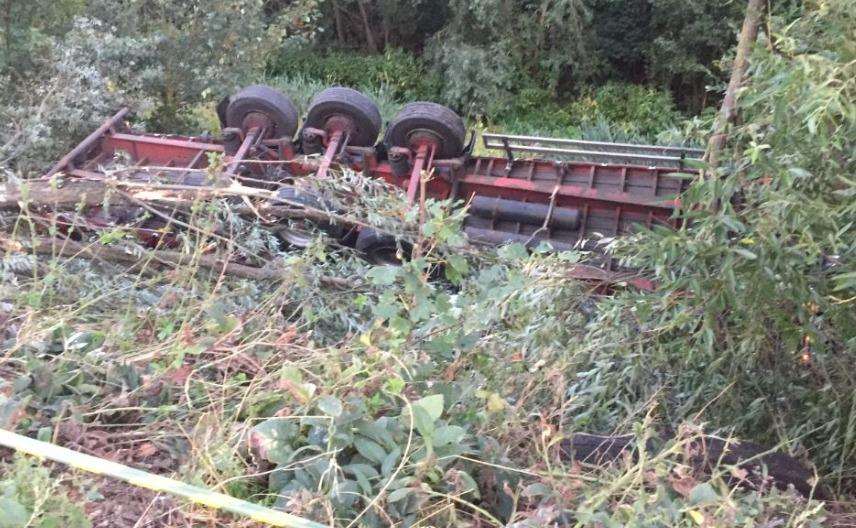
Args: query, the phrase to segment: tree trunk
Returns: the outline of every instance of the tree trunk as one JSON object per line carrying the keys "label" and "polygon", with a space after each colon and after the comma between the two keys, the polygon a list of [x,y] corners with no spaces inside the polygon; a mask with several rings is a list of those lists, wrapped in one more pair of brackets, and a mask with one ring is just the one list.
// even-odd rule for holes
{"label": "tree trunk", "polygon": [[345,45],[345,37],[343,23],[342,18],[341,9],[337,2],[334,1],[332,5],[333,5],[335,24],[337,36],[337,40],[340,45]]}
{"label": "tree trunk", "polygon": [[10,56],[12,39],[11,31],[12,21],[12,6],[13,0],[6,0],[4,8],[4,33],[5,51],[8,57]]}
{"label": "tree trunk", "polygon": [[366,9],[363,1],[358,1],[357,3],[363,23],[368,51],[375,53],[378,51],[377,45],[374,34],[373,34]]}
{"label": "tree trunk", "polygon": [[766,4],[765,0],[749,0],[743,24],[738,42],[730,79],[721,108],[716,120],[713,133],[709,141],[706,156],[708,164],[707,174],[713,174],[719,166],[720,158],[726,142],[728,126],[735,122],[737,115],[736,99],[737,92],[742,85],[748,68],[748,57],[752,47],[757,38],[758,29]]}

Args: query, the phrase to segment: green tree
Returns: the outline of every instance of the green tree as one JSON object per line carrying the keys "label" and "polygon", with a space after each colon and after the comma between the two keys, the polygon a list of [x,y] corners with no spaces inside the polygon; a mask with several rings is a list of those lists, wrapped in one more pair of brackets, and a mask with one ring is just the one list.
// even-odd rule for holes
{"label": "green tree", "polygon": [[[125,39],[132,39],[145,47],[146,52],[135,57],[128,76],[119,80],[122,85],[136,85],[147,94],[153,96],[157,103],[150,121],[163,130],[178,131],[185,125],[184,116],[190,105],[205,99],[212,99],[231,93],[259,74],[281,36],[277,25],[268,25],[263,0],[195,0],[178,3],[167,0],[126,0],[118,10],[112,0],[97,0],[88,4],[88,15],[116,28],[115,33]],[[110,54],[109,45],[102,53]]]}
{"label": "green tree", "polygon": [[679,101],[687,108],[698,112],[706,105],[707,85],[718,82],[725,74],[717,61],[734,45],[736,32],[746,6],[741,2],[653,0],[649,34],[653,36],[652,40],[644,46],[648,76],[653,82],[682,95]]}
{"label": "green tree", "polygon": [[450,17],[446,26],[433,37],[429,45],[429,57],[446,79],[445,97],[447,102],[472,114],[491,113],[492,109],[506,107],[511,94],[525,87],[538,87],[555,95],[575,82],[588,78],[593,70],[593,59],[586,51],[585,26],[589,12],[581,0],[533,1],[486,0],[470,1],[453,0],[449,3]]}
{"label": "green tree", "polygon": [[842,490],[854,488],[851,469],[856,464],[854,379],[851,366],[856,359],[856,229],[852,228],[856,212],[856,143],[856,26],[851,1],[829,0],[810,5],[805,15],[792,24],[775,15],[770,26],[776,29],[757,45],[750,61],[750,78],[738,99],[743,123],[732,129],[719,177],[696,180],[682,196],[684,228],[649,232],[620,242],[620,251],[632,264],[655,271],[660,287],[655,294],[627,294],[613,303],[590,338],[619,345],[611,371],[634,370],[632,355],[642,352],[652,386],[666,390],[661,400],[667,413],[678,415],[704,410],[706,419],[720,426],[735,426],[741,434],[774,443],[784,437],[801,441]]}
{"label": "green tree", "polygon": [[13,75],[19,80],[33,69],[35,59],[49,50],[51,37],[61,36],[71,28],[73,17],[80,13],[86,3],[82,0],[57,0],[50,2],[33,2],[26,0],[4,0],[0,5],[0,75]]}

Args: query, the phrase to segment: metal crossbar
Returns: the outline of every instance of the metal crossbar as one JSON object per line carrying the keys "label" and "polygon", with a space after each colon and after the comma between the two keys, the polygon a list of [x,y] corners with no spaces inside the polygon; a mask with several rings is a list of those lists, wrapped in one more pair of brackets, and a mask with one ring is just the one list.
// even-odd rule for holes
{"label": "metal crossbar", "polygon": [[502,150],[509,154],[514,151],[531,153],[550,154],[598,158],[623,159],[628,161],[682,163],[687,160],[700,160],[704,150],[698,148],[620,143],[553,138],[533,136],[512,135],[485,133],[483,139],[485,148]]}

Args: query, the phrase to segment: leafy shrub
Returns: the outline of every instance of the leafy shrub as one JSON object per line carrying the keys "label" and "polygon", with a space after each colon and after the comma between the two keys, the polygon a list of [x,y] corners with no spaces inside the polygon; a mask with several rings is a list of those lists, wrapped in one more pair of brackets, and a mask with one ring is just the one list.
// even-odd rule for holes
{"label": "leafy shrub", "polygon": [[72,500],[61,486],[62,481],[52,478],[49,470],[37,461],[20,456],[16,456],[13,462],[0,465],[0,528],[25,528],[29,527],[46,528],[58,527],[73,528],[87,528],[91,526],[82,508]]}
{"label": "leafy shrub", "polygon": [[138,88],[120,82],[131,75],[135,58],[147,53],[145,44],[116,36],[100,22],[79,17],[63,39],[50,38],[48,47],[29,58],[39,66],[35,70],[22,72],[15,83],[10,83],[15,89],[0,94],[0,166],[9,166],[25,173],[42,169],[123,105],[131,106],[144,115],[152,108],[152,101]]}
{"label": "leafy shrub", "polygon": [[[452,494],[463,499],[479,497],[477,485],[472,476],[462,469],[452,467],[458,456],[472,454],[476,444],[464,427],[449,424],[443,419],[444,401],[442,394],[429,395],[404,406],[400,398],[397,407],[400,412],[385,409],[386,415],[375,419],[368,408],[386,400],[377,393],[372,400],[356,397],[342,401],[331,394],[318,398],[310,415],[300,419],[272,418],[254,427],[251,441],[268,461],[277,465],[269,477],[270,490],[276,497],[276,506],[283,507],[307,491],[321,491],[332,501],[338,515],[352,518],[369,505],[367,499],[384,490],[388,494],[374,506],[388,517],[411,523],[419,518],[426,503],[437,493]],[[298,370],[288,369],[283,373],[294,388],[306,387]],[[365,522],[372,526],[381,524],[382,515],[373,508],[367,512]],[[404,381],[392,377],[387,385],[393,396],[404,387]]]}
{"label": "leafy shrub", "polygon": [[566,103],[559,102],[546,90],[534,87],[525,88],[516,93],[508,109],[501,112],[493,121],[497,127],[506,132],[611,141],[654,142],[659,139],[668,143],[681,143],[687,139],[687,132],[676,133],[684,118],[676,109],[668,92],[631,84],[608,84],[598,88],[587,89],[578,97]]}
{"label": "leafy shrub", "polygon": [[[293,101],[303,116],[306,112],[314,95],[331,86],[329,83],[300,74],[270,77],[260,80],[264,83],[276,88],[289,96]],[[391,120],[403,104],[397,101],[385,86],[378,87],[366,87],[360,89],[376,103],[384,121]]]}
{"label": "leafy shrub", "polygon": [[630,135],[653,136],[671,127],[677,126],[684,117],[677,111],[670,93],[641,85],[610,83],[598,88],[586,90],[579,98],[568,105],[567,112],[571,120],[581,123],[590,123],[602,118],[618,129]]}
{"label": "leafy shrub", "polygon": [[703,409],[708,420],[770,443],[789,438],[807,450],[840,491],[856,489],[850,469],[856,464],[854,433],[856,401],[850,367],[856,359],[856,313],[854,309],[856,248],[854,182],[856,123],[856,45],[841,36],[854,17],[847,1],[832,1],[811,12],[766,46],[758,46],[752,58],[753,76],[740,98],[743,124],[731,131],[732,150],[729,163],[717,174],[695,180],[682,196],[684,229],[658,229],[617,243],[629,263],[654,271],[661,286],[655,294],[627,294],[604,306],[603,319],[589,339],[603,344],[604,376],[645,375],[651,387],[669,387],[661,399],[666,413],[680,415]]}
{"label": "leafy shrub", "polygon": [[383,54],[369,55],[340,51],[324,52],[304,47],[286,47],[278,56],[274,58],[268,68],[270,76],[301,77],[320,82],[325,86],[339,85],[387,91],[394,99],[407,102],[414,100],[436,100],[440,86],[440,77],[429,72],[421,59],[401,49],[389,48]]}

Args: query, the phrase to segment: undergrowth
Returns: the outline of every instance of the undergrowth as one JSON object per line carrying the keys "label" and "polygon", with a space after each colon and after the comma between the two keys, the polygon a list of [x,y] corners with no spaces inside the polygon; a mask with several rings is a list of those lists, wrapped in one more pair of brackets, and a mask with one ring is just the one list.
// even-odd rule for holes
{"label": "undergrowth", "polygon": [[[765,485],[755,490],[734,488],[734,468],[723,466],[709,473],[694,467],[689,445],[701,433],[705,415],[670,417],[646,373],[623,367],[596,335],[610,316],[596,293],[566,278],[567,268],[587,256],[581,252],[528,252],[516,244],[493,251],[468,250],[460,233],[461,214],[447,203],[428,201],[423,229],[415,229],[416,217],[398,196],[386,194],[382,186],[350,172],[321,186],[331,199],[358,196],[348,207],[362,221],[384,218],[389,228],[416,242],[420,256],[400,267],[366,265],[350,250],[317,242],[303,251],[289,250],[259,225],[232,217],[224,205],[200,206],[182,220],[189,225],[174,241],[189,255],[212,254],[248,262],[274,261],[290,272],[281,280],[267,283],[231,277],[193,263],[164,271],[154,260],[129,272],[103,262],[55,257],[36,261],[13,252],[4,257],[2,269],[2,385],[5,425],[24,433],[62,440],[67,429],[141,439],[128,448],[137,456],[171,460],[164,469],[183,480],[338,526],[572,526],[819,525],[825,514],[822,505]],[[605,467],[568,461],[560,444],[575,432],[633,432],[640,447],[665,427],[679,431],[657,454],[629,456]],[[91,240],[132,246],[144,257],[148,250],[121,233]],[[14,220],[22,244],[28,242],[27,215]],[[208,234],[213,225],[226,226],[229,244]],[[345,285],[324,283],[329,276],[349,278]],[[674,373],[662,365],[664,379]]]}
{"label": "undergrowth", "polygon": [[[741,92],[741,123],[729,132],[729,163],[692,183],[682,198],[681,229],[645,231],[610,244],[615,254],[657,281],[655,293],[621,289],[608,297],[566,277],[569,267],[588,257],[583,251],[555,253],[513,245],[478,251],[463,245],[460,211],[448,203],[428,201],[423,227],[401,197],[349,171],[315,185],[359,222],[394,231],[418,247],[416,258],[401,267],[370,267],[350,249],[329,243],[322,233],[305,251],[288,247],[263,225],[235,217],[226,203],[201,204],[180,218],[188,227],[162,224],[162,243],[190,258],[182,266],[166,267],[120,227],[97,237],[78,232],[82,243],[113,245],[140,256],[142,263],[129,268],[103,261],[27,254],[33,236],[61,232],[36,212],[0,216],[4,253],[0,265],[0,425],[37,438],[78,445],[210,488],[338,526],[821,526],[836,506],[777,489],[767,481],[738,487],[745,474],[722,463],[708,471],[698,470],[691,445],[705,434],[754,441],[794,456],[815,469],[820,482],[846,508],[856,488],[856,400],[854,396],[854,160],[854,48],[852,10],[844,0],[822,3],[793,25],[771,20],[775,32],[753,53],[751,83]],[[71,473],[3,456],[0,526],[73,525]],[[608,138],[662,131],[674,107],[658,94],[612,90],[575,103]],[[562,442],[578,432],[632,434],[637,449],[609,465],[573,462],[563,455]],[[202,256],[276,267],[284,272],[277,280],[242,279],[203,265]],[[327,81],[291,74],[272,80],[304,106]],[[536,117],[522,126],[549,124],[553,114],[535,93],[521,100]],[[242,522],[184,504],[189,519],[240,527]],[[374,88],[386,120],[400,105],[395,88]],[[600,126],[609,118],[640,124],[653,117],[648,132]],[[662,443],[655,453],[644,449],[654,439]],[[197,118],[211,121],[211,111],[200,109]]]}

